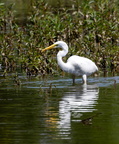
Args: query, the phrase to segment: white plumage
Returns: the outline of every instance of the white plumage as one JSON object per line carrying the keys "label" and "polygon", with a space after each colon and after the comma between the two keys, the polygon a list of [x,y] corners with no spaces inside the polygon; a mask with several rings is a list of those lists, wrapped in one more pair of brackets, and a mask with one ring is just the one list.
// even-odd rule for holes
{"label": "white plumage", "polygon": [[[58,52],[57,56],[57,60],[58,64],[63,71],[73,74],[73,76],[82,76],[83,82],[85,85],[87,81],[87,76],[88,76],[97,71],[98,71],[98,69],[94,62],[87,58],[78,56],[76,55],[72,55],[74,56],[69,57],[66,63],[64,61],[63,63],[62,57],[66,56],[66,55],[68,52],[68,46],[65,42],[61,41],[57,41],[57,42],[50,46],[42,50],[42,52],[49,49],[56,48],[62,48],[62,50]],[[75,83],[75,77],[73,77],[73,83]]]}

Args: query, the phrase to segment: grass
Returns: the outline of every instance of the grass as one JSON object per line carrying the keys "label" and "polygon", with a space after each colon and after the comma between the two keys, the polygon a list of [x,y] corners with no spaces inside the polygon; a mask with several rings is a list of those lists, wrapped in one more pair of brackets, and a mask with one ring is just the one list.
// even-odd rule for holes
{"label": "grass", "polygon": [[[68,7],[63,6],[59,8],[57,7],[52,7],[47,4],[43,0],[39,2],[36,0],[32,5],[32,10],[25,21],[21,23],[15,16],[15,13],[13,9],[6,7],[2,2],[0,5],[0,28],[1,32],[0,37],[1,44],[0,53],[0,62],[4,70],[3,75],[9,72],[17,72],[20,70],[26,72],[28,76],[35,75],[57,74],[61,73],[57,65],[56,59],[55,59],[57,51],[49,51],[45,53],[41,53],[41,49],[42,49],[56,41],[61,40],[65,41],[69,46],[69,53],[67,58],[71,55],[75,54],[90,58],[95,62],[101,71],[105,72],[110,72],[110,71],[114,74],[118,72],[119,62],[119,28],[118,30],[119,17],[117,3],[115,0],[109,1],[111,0],[98,0],[94,1],[90,0],[75,7]],[[76,3],[78,1],[73,1],[72,5]]]}

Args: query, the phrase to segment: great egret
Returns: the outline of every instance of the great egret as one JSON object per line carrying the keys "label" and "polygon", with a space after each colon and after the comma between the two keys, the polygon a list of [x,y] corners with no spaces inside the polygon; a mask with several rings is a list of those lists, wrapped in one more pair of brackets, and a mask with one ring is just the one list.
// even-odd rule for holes
{"label": "great egret", "polygon": [[97,71],[98,71],[98,69],[94,62],[87,58],[78,56],[76,55],[74,55],[70,57],[69,58],[66,63],[64,61],[63,63],[62,57],[66,56],[66,55],[68,52],[68,46],[65,42],[61,41],[58,41],[56,42],[50,46],[45,48],[45,49],[42,50],[42,52],[43,52],[50,49],[55,48],[61,48],[62,50],[57,53],[57,60],[58,64],[63,71],[70,73],[73,75],[73,85],[75,82],[75,76],[80,76],[81,74],[83,82],[85,85],[87,82],[87,76],[88,76]]}

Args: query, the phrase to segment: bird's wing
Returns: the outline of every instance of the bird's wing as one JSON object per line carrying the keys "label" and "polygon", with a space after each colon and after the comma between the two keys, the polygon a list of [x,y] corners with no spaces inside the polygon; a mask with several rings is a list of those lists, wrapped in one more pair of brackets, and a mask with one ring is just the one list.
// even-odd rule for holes
{"label": "bird's wing", "polygon": [[74,55],[75,56],[71,56],[68,60],[67,62],[71,64],[74,68],[76,76],[77,75],[83,75],[84,74],[89,75],[97,70],[96,67],[95,63],[91,61],[91,60],[87,58]]}

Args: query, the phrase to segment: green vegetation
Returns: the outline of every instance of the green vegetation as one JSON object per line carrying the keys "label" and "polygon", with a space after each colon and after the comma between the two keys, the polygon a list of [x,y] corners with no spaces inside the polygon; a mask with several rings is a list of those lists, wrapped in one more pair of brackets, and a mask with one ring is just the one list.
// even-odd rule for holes
{"label": "green vegetation", "polygon": [[11,8],[6,7],[2,2],[0,5],[0,44],[1,42],[0,51],[0,62],[4,69],[3,76],[8,72],[16,72],[20,69],[25,71],[29,76],[38,74],[43,75],[50,73],[50,74],[54,74],[60,73],[55,59],[57,51],[49,51],[45,53],[41,53],[41,49],[49,45],[58,40],[62,40],[69,44],[69,53],[67,57],[75,54],[87,57],[93,60],[97,64],[101,71],[110,71],[114,73],[119,71],[119,27],[118,29],[119,21],[119,16],[118,3],[113,0],[103,0],[89,1],[76,6],[77,1],[73,1],[72,4],[73,6],[75,3],[75,7],[52,7],[47,4],[43,1],[38,2],[37,0],[32,4],[32,10],[25,21],[21,23],[15,16],[15,12]]}

